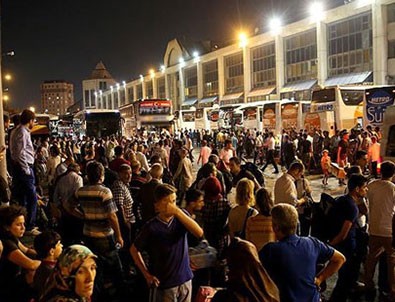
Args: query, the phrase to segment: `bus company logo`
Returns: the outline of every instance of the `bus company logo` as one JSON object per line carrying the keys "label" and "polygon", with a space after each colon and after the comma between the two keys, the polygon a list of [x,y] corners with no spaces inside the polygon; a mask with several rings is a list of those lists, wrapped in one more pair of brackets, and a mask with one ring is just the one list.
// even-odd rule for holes
{"label": "bus company logo", "polygon": [[388,105],[393,103],[394,99],[390,96],[382,96],[384,95],[379,96],[375,96],[373,95],[372,97],[367,99],[367,103],[374,106],[375,105]]}

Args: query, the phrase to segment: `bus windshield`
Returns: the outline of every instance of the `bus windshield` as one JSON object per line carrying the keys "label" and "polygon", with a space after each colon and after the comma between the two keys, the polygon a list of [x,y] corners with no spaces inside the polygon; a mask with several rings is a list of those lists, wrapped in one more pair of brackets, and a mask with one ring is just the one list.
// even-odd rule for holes
{"label": "bus windshield", "polygon": [[88,110],[81,114],[77,114],[74,118],[73,125],[74,123],[74,131],[76,134],[90,136],[101,137],[108,136],[120,133],[121,127],[121,117],[119,111],[102,110],[104,111],[92,111]]}
{"label": "bus windshield", "polygon": [[341,89],[340,92],[341,92],[341,96],[343,101],[346,106],[356,106],[362,103],[364,98],[364,95],[365,91],[363,90],[345,90]]}
{"label": "bus windshield", "polygon": [[335,88],[328,88],[330,89],[325,89],[314,91],[313,90],[312,97],[312,102],[322,103],[329,102],[334,102],[335,100],[336,93]]}

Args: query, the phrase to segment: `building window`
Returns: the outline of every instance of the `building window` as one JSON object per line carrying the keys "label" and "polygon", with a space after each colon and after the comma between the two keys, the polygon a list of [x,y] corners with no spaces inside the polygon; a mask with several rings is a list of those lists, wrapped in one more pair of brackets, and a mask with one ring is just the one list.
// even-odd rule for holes
{"label": "building window", "polygon": [[300,34],[295,35],[285,39],[286,72],[286,79],[288,83],[291,82],[307,80],[313,79],[317,77],[317,62],[316,64],[317,55],[316,28]]}
{"label": "building window", "polygon": [[254,48],[251,50],[252,78],[252,89],[261,87],[274,86],[276,85],[276,77],[275,54],[275,43],[270,43],[265,45]]}
{"label": "building window", "polygon": [[107,82],[103,81],[100,81],[99,84],[99,89],[102,90],[107,90]]}
{"label": "building window", "polygon": [[125,97],[125,90],[121,90],[120,93],[120,106],[125,105],[126,98]]}
{"label": "building window", "polygon": [[225,60],[225,94],[233,93],[242,92],[244,88],[244,84],[243,63],[243,54],[241,51],[240,53],[226,57]]}
{"label": "building window", "polygon": [[369,71],[371,71],[373,67],[372,52],[372,23],[371,12],[328,25],[328,64],[329,76],[333,76],[350,73]]}
{"label": "building window", "polygon": [[157,79],[157,94],[158,98],[162,99],[166,98],[166,93],[165,82],[165,78],[164,76],[162,77]]}
{"label": "building window", "polygon": [[184,70],[184,78],[185,94],[185,98],[190,98],[197,97],[198,92],[197,89],[197,67],[195,66]]}
{"label": "building window", "polygon": [[203,93],[204,97],[214,96],[219,94],[218,91],[218,62],[219,61],[215,60],[210,62],[202,64],[203,72]]}
{"label": "building window", "polygon": [[145,83],[146,98],[150,99],[153,98],[153,85],[152,80],[149,81]]}
{"label": "building window", "polygon": [[138,84],[136,87],[136,95],[137,99],[143,99],[143,93],[142,84]]}
{"label": "building window", "polygon": [[392,40],[388,41],[388,59],[390,59],[395,58],[395,40]]}

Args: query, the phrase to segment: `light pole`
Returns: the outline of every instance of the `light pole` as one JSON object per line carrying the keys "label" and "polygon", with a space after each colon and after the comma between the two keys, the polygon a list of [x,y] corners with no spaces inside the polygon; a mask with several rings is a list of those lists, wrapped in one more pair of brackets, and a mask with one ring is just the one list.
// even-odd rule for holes
{"label": "light pole", "polygon": [[[3,113],[4,115],[3,106],[3,98],[2,79],[3,79],[1,70],[2,60],[2,56],[0,56],[0,101],[1,99],[0,108],[0,146],[5,146],[5,135],[4,122]],[[0,161],[0,176],[6,181],[8,180],[7,179],[6,158],[4,156],[4,159]],[[0,24],[0,54],[2,49],[1,40],[1,21]],[[0,17],[1,15],[1,1],[0,3]]]}

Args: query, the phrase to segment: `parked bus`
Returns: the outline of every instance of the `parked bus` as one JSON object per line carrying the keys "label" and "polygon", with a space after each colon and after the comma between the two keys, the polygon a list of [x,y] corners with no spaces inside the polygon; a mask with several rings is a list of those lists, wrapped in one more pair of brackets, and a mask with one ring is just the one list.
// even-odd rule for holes
{"label": "parked bus", "polygon": [[365,93],[364,112],[364,125],[369,125],[382,127],[384,120],[384,115],[388,106],[394,105],[395,95],[395,86],[380,86],[366,89]]}
{"label": "parked bus", "polygon": [[136,105],[134,103],[130,103],[119,107],[119,109],[122,120],[122,135],[128,137],[128,138],[133,137],[136,133],[137,124],[136,117],[136,108],[135,110]]}
{"label": "parked bus", "polygon": [[135,105],[136,125],[138,129],[151,130],[156,130],[160,128],[165,129],[171,132],[173,131],[174,121],[174,115],[172,109],[172,101],[167,99],[142,99],[134,103]]}
{"label": "parked bus", "polygon": [[359,124],[363,127],[363,103],[365,95],[365,90],[371,88],[371,86],[339,86],[335,87],[316,90],[312,92],[311,110],[308,116],[309,120],[318,128],[332,132],[335,130],[350,129]]}
{"label": "parked bus", "polygon": [[177,129],[182,130],[180,129],[184,130],[186,129],[188,130],[192,129],[192,130],[196,129],[195,126],[195,116],[196,110],[189,109],[186,109],[178,111],[178,118],[177,125]]}
{"label": "parked bus", "polygon": [[[214,113],[219,111],[215,110],[211,107],[203,107],[205,108],[200,108],[196,109],[195,116],[195,129],[202,130],[211,130],[211,123],[215,123],[218,124],[218,118],[215,122],[216,116],[215,118],[216,113]],[[211,120],[214,119],[214,122]],[[219,126],[215,127],[218,128],[218,127]]]}
{"label": "parked bus", "polygon": [[119,110],[95,109],[90,109],[77,112],[74,116],[73,121],[73,132],[77,137],[88,136],[101,137],[113,135],[121,135],[121,116]]}
{"label": "parked bus", "polygon": [[31,135],[34,136],[57,136],[58,134],[58,126],[59,120],[58,116],[54,115],[46,114],[35,114],[35,122],[34,126],[31,131]]}

